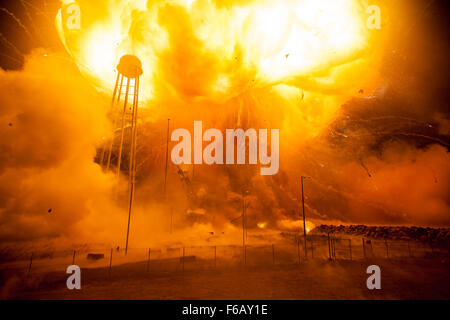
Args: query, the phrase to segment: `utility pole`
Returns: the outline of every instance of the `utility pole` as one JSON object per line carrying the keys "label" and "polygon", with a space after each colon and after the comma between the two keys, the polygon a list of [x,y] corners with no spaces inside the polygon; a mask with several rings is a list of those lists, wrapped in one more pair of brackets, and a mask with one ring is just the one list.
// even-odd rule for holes
{"label": "utility pole", "polygon": [[169,143],[169,139],[170,123],[170,117],[168,120],[167,132],[166,147],[166,152],[165,169],[164,186],[164,195],[166,195],[167,178],[168,164]]}
{"label": "utility pole", "polygon": [[247,220],[246,213],[246,203],[245,198],[248,193],[248,189],[247,191],[244,191],[242,196],[243,204],[242,220],[243,236],[243,244],[244,264],[246,264],[246,246],[247,228],[247,223],[246,218]]}
{"label": "utility pole", "polygon": [[246,208],[245,198],[244,201],[244,210],[245,226],[245,238],[247,241],[247,230],[248,232],[247,223],[247,216],[246,212],[247,206]]}
{"label": "utility pole", "polygon": [[302,206],[303,218],[304,236],[304,243],[305,259],[307,259],[307,248],[306,229],[306,224],[305,213],[304,194],[304,179],[309,178],[307,177],[301,176],[301,183],[302,201]]}
{"label": "utility pole", "polygon": [[[169,143],[170,119],[171,118],[168,118],[167,130],[166,143],[166,152],[165,165],[164,184],[164,199],[166,202],[167,204],[167,183],[168,163]],[[173,209],[171,206],[170,211],[170,234],[172,234],[173,220]]]}
{"label": "utility pole", "polygon": [[245,232],[246,234],[245,228],[246,230],[245,221],[245,193],[243,196],[243,206],[242,211],[243,209],[242,216],[242,221],[243,237],[243,243],[244,257],[245,255],[245,244],[246,246],[245,239]]}
{"label": "utility pole", "polygon": [[173,231],[173,207],[171,207],[171,219],[170,232],[172,235]]}

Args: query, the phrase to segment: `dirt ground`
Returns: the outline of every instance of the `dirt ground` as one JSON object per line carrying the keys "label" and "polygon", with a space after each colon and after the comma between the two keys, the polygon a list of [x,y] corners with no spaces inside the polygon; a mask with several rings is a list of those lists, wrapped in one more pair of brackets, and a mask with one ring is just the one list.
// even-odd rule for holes
{"label": "dirt ground", "polygon": [[[4,269],[1,273],[3,284],[0,291],[3,299],[172,299],[213,299],[217,300],[248,299],[360,299],[450,299],[450,262],[444,258],[431,258],[392,260],[329,261],[323,260],[307,261],[300,264],[244,267],[210,267],[199,270],[186,265],[185,270],[167,271],[162,268],[146,272],[146,262],[121,265],[112,268],[110,276],[108,268],[82,269],[82,290],[67,290],[66,285],[67,276],[64,271],[35,274],[28,277],[9,274]],[[381,290],[368,290],[366,286],[367,275],[366,268],[373,263],[381,267]]]}

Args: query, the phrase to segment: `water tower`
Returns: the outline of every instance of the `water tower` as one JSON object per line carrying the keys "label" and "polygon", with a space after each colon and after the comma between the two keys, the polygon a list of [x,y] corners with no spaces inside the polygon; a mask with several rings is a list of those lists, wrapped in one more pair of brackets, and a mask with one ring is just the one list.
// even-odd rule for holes
{"label": "water tower", "polygon": [[[118,73],[113,94],[111,110],[111,115],[113,122],[113,128],[114,132],[110,141],[106,142],[102,150],[100,161],[100,165],[107,170],[113,165],[112,156],[114,155],[116,160],[115,169],[118,177],[119,177],[124,161],[128,159],[128,170],[129,190],[130,191],[127,232],[125,254],[127,253],[131,213],[134,197],[136,170],[136,152],[137,126],[139,95],[139,78],[143,73],[141,61],[136,56],[130,55],[125,55],[121,58],[117,68]],[[128,152],[124,152],[124,147],[127,147]]]}

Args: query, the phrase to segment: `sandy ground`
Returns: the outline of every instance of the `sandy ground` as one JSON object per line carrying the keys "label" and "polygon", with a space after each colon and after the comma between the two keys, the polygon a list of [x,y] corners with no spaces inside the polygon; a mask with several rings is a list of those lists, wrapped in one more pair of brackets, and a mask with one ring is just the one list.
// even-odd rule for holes
{"label": "sandy ground", "polygon": [[[450,260],[440,257],[415,259],[391,260],[328,261],[324,260],[307,261],[299,264],[263,266],[235,267],[211,266],[201,269],[187,263],[184,269],[166,271],[161,267],[146,273],[146,262],[141,262],[116,266],[112,268],[110,276],[108,268],[82,268],[82,289],[70,291],[66,287],[67,276],[64,271],[34,274],[27,277],[8,274],[4,269],[1,273],[3,283],[1,294],[3,299],[189,299],[303,299],[450,299]],[[366,268],[372,264],[380,265],[382,274],[382,289],[370,291],[366,286]]]}

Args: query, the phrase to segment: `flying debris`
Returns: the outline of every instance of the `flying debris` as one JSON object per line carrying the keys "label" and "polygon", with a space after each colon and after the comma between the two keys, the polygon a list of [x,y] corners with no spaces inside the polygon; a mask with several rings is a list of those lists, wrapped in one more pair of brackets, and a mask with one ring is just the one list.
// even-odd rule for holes
{"label": "flying debris", "polygon": [[87,259],[90,260],[99,260],[104,259],[104,254],[90,253],[87,254]]}
{"label": "flying debris", "polygon": [[365,169],[365,170],[370,178],[372,178],[372,176],[368,169],[364,163],[362,159],[360,161],[361,166]]}

